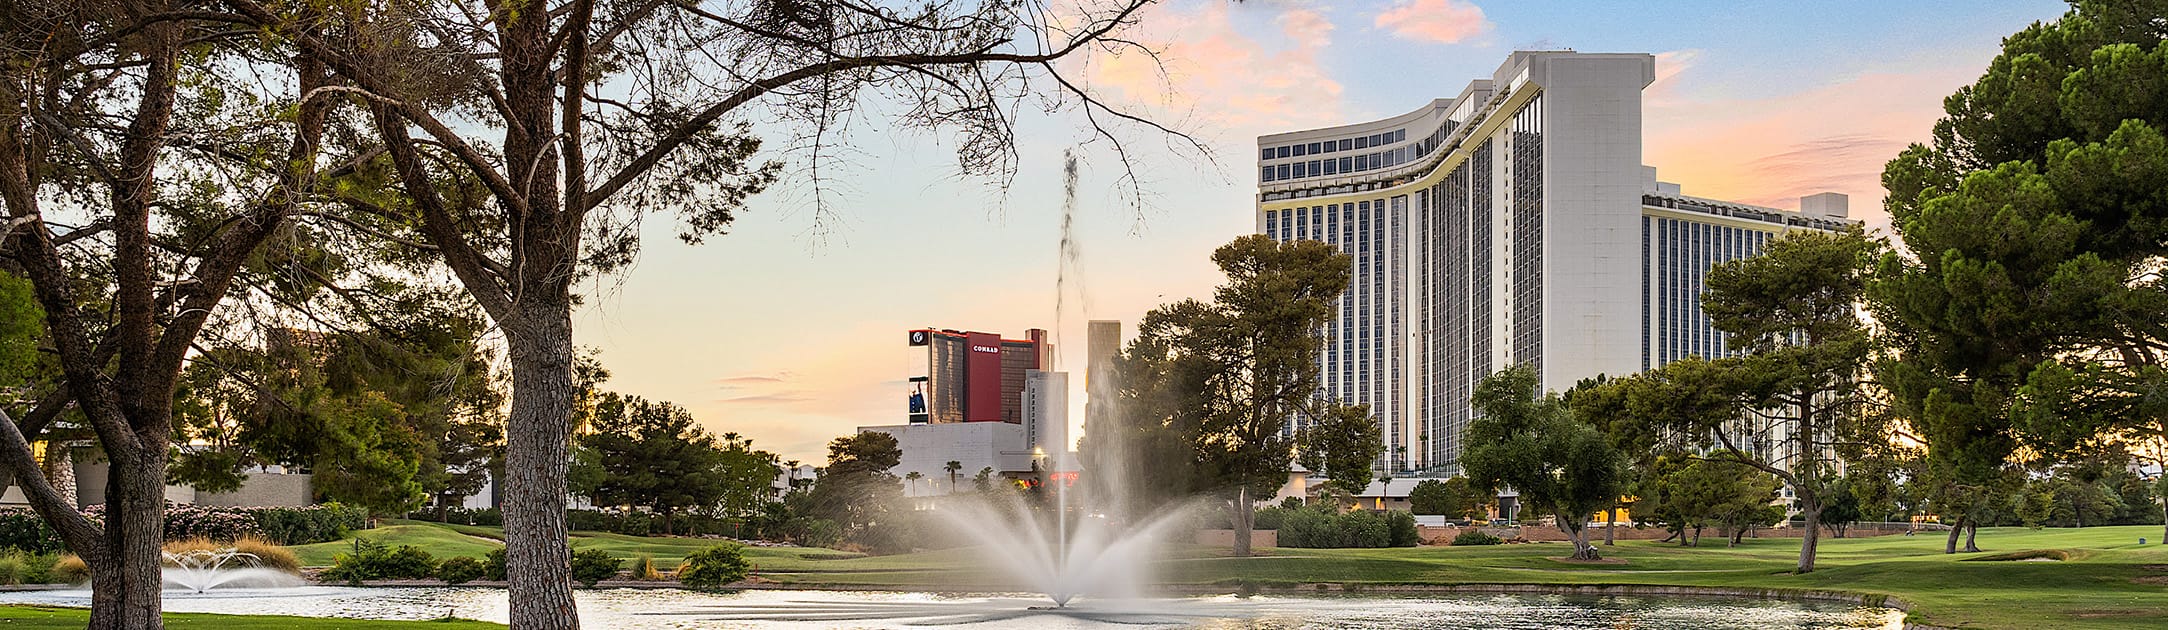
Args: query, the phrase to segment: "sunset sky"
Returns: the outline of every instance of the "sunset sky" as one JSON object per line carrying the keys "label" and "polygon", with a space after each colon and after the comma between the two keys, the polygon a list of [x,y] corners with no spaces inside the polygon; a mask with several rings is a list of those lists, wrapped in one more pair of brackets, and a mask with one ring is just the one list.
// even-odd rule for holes
{"label": "sunset sky", "polygon": [[[1106,141],[1094,141],[1074,115],[1030,116],[1021,123],[1021,170],[1005,196],[987,181],[959,176],[948,137],[889,132],[872,112],[853,135],[833,188],[829,214],[814,213],[812,186],[801,178],[753,200],[728,234],[691,247],[672,238],[677,226],[659,218],[647,221],[648,242],[636,269],[590,286],[576,336],[614,373],[606,388],[685,405],[712,431],[744,434],[788,459],[818,462],[827,441],[863,425],[903,423],[907,377],[923,372],[924,353],[905,346],[904,330],[928,326],[997,332],[1015,338],[1031,327],[1053,330],[1062,364],[1080,389],[1085,320],[1119,318],[1130,332],[1143,312],[1165,301],[1207,294],[1220,279],[1207,258],[1212,248],[1252,230],[1256,135],[1365,121],[1412,110],[1488,75],[1517,48],[1655,53],[1658,81],[1645,91],[1645,162],[1689,194],[1794,209],[1800,195],[1830,190],[1849,194],[1853,215],[1884,228],[1878,177],[1882,164],[1909,142],[1925,140],[1947,94],[1975,79],[1998,49],[2000,38],[2065,10],[2062,2],[1610,2],[1419,0],[1360,2],[1180,0],[1150,9],[1131,38],[1163,49],[1166,75],[1139,55],[1096,58],[1078,69],[1108,99],[1194,134],[1213,147],[1215,164],[1138,130],[1123,137],[1140,156],[1145,196],[1140,210],[1117,187],[1118,164]],[[1081,254],[1058,293],[1063,151],[1083,156],[1074,232]]]}

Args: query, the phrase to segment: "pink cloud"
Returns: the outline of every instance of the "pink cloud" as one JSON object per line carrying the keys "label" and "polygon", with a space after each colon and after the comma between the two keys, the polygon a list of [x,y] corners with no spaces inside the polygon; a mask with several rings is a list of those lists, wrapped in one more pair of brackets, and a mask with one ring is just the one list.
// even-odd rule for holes
{"label": "pink cloud", "polygon": [[[1161,120],[1190,120],[1212,131],[1242,132],[1335,124],[1342,120],[1342,85],[1327,74],[1320,61],[1319,52],[1330,45],[1335,26],[1324,12],[1305,7],[1270,4],[1234,4],[1214,2],[1187,7],[1156,5],[1148,10],[1135,31],[1124,35],[1151,50],[1100,51],[1087,61],[1086,75],[1091,87],[1114,102],[1149,113]],[[1269,16],[1278,32],[1262,31],[1257,18]]]}
{"label": "pink cloud", "polygon": [[1374,25],[1405,39],[1448,44],[1460,43],[1489,32],[1493,26],[1485,17],[1480,7],[1461,0],[1403,0],[1375,17]]}
{"label": "pink cloud", "polygon": [[[1909,143],[1928,140],[1934,122],[1942,116],[1941,99],[1978,77],[1982,55],[1956,54],[1869,70],[1800,91],[1776,94],[1761,86],[1710,85],[1697,81],[1692,66],[1701,56],[1698,51],[1675,51],[1658,55],[1657,83],[1650,86],[1645,103],[1645,162],[1658,168],[1659,179],[1680,184],[1685,194],[1781,208],[1796,208],[1800,196],[1829,191],[1849,195],[1851,216],[1879,229],[1888,225],[1880,179],[1883,166]],[[1754,94],[1728,99],[1711,93]]]}

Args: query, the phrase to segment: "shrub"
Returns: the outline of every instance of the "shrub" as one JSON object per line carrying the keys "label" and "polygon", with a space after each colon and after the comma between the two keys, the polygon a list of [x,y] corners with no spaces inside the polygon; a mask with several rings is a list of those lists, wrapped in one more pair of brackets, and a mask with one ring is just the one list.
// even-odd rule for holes
{"label": "shrub", "polygon": [[506,559],[506,550],[500,547],[490,551],[485,557],[484,564],[484,578],[493,581],[503,581],[507,580]]}
{"label": "shrub", "polygon": [[230,541],[249,536],[261,537],[266,535],[255,516],[243,510],[192,505],[168,505],[165,510],[164,539],[170,541],[197,539],[206,539],[214,541]]}
{"label": "shrub", "polygon": [[1470,529],[1457,535],[1451,542],[1453,546],[1476,545],[1495,545],[1503,543],[1500,538],[1487,534],[1478,529]]}
{"label": "shrub", "polygon": [[657,566],[652,554],[642,553],[635,558],[631,575],[632,579],[643,581],[659,581],[663,579],[662,573]]}
{"label": "shrub", "polygon": [[30,509],[21,507],[0,508],[0,549],[7,549],[36,554],[60,552],[64,548],[55,531],[48,526],[43,518]]}
{"label": "shrub", "polygon": [[[1337,514],[1314,509],[1284,511],[1278,534],[1278,546],[1298,548],[1375,548],[1393,546],[1413,546],[1416,537],[1413,518],[1405,513],[1397,513],[1393,516],[1366,510],[1358,510]],[[1406,532],[1397,531],[1395,527],[1406,527]],[[1405,523],[1398,523],[1397,519],[1405,519]]]}
{"label": "shrub", "polygon": [[573,579],[590,588],[600,581],[616,576],[622,565],[622,560],[612,556],[607,551],[598,549],[577,550],[572,554],[571,571]]}
{"label": "shrub", "polygon": [[1386,518],[1389,529],[1389,546],[1396,547],[1410,547],[1417,546],[1420,542],[1418,526],[1412,514],[1404,511],[1393,511],[1386,514]]}
{"label": "shrub", "polygon": [[53,564],[49,571],[48,581],[73,584],[80,584],[86,582],[90,579],[90,573],[86,563],[78,556],[72,553],[60,556]]}
{"label": "shrub", "polygon": [[1289,509],[1284,507],[1272,506],[1256,510],[1253,515],[1252,527],[1256,530],[1279,530]]}
{"label": "shrub", "polygon": [[487,571],[484,561],[472,557],[460,556],[447,559],[437,566],[436,576],[448,584],[454,585],[461,584],[483,577]]}
{"label": "shrub", "polygon": [[12,585],[25,583],[24,575],[27,571],[28,556],[18,551],[11,551],[6,553],[0,553],[0,585]]}
{"label": "shrub", "polygon": [[678,571],[678,580],[689,588],[711,589],[718,588],[745,578],[749,568],[743,554],[743,546],[735,543],[726,543],[698,551],[688,556]]}
{"label": "shrub", "polygon": [[411,545],[403,545],[393,549],[379,543],[356,538],[351,552],[337,555],[331,568],[323,572],[321,578],[328,581],[342,581],[357,585],[367,580],[388,579],[426,579],[435,576],[437,563],[427,551]]}

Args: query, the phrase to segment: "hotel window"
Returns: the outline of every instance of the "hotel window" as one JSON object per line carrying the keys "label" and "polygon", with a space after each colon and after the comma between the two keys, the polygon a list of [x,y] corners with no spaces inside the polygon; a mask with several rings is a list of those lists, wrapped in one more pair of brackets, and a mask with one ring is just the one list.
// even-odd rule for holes
{"label": "hotel window", "polygon": [[1283,164],[1277,166],[1276,169],[1277,179],[1290,179],[1290,166]]}
{"label": "hotel window", "polygon": [[1263,148],[1261,151],[1261,160],[1267,160],[1274,159],[1274,150],[1271,148]]}
{"label": "hotel window", "polygon": [[1291,157],[1301,157],[1307,155],[1307,145],[1298,144],[1292,146],[1291,153]]}
{"label": "hotel window", "polygon": [[1368,170],[1370,169],[1369,161],[1371,156],[1365,155],[1355,157],[1355,170],[1359,171]]}
{"label": "hotel window", "polygon": [[1370,137],[1359,137],[1354,139],[1354,149],[1364,149],[1370,146]]}
{"label": "hotel window", "polygon": [[1339,159],[1339,171],[1343,173],[1351,173],[1355,171],[1352,157],[1343,157]]}
{"label": "hotel window", "polygon": [[1266,235],[1273,240],[1278,240],[1278,221],[1277,219],[1278,211],[1266,211],[1264,223]]}
{"label": "hotel window", "polygon": [[1282,158],[1282,159],[1290,157],[1290,147],[1282,146],[1275,149],[1277,158]]}
{"label": "hotel window", "polygon": [[1320,143],[1312,142],[1307,145],[1309,154],[1317,154],[1321,152],[1320,147]]}
{"label": "hotel window", "polygon": [[1307,166],[1307,163],[1299,162],[1291,165],[1293,177],[1298,178],[1307,176],[1306,170]]}
{"label": "hotel window", "polygon": [[1405,129],[1401,129],[1394,132],[1394,142],[1400,142],[1405,141],[1406,138]]}
{"label": "hotel window", "polygon": [[1261,168],[1261,180],[1266,182],[1275,181],[1274,174],[1274,170],[1272,166],[1265,166]]}
{"label": "hotel window", "polygon": [[1342,139],[1338,141],[1338,149],[1341,151],[1348,151],[1353,149],[1352,140],[1350,139]]}
{"label": "hotel window", "polygon": [[1322,161],[1323,175],[1332,175],[1338,172],[1337,166],[1339,161],[1334,159],[1327,159]]}
{"label": "hotel window", "polygon": [[1332,153],[1336,151],[1338,147],[1338,143],[1330,141],[1322,142],[1322,153]]}
{"label": "hotel window", "polygon": [[1320,161],[1315,160],[1308,162],[1308,171],[1311,177],[1317,176],[1321,174],[1320,167]]}

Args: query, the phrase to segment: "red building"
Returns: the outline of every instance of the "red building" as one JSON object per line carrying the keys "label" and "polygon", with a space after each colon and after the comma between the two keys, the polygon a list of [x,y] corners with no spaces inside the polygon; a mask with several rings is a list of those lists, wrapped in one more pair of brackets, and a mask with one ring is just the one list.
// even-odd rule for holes
{"label": "red building", "polygon": [[910,411],[912,423],[994,422],[1021,423],[1025,371],[1051,364],[1051,348],[1043,329],[1030,329],[1023,340],[1003,339],[999,334],[928,328],[909,331],[910,346],[928,348],[927,370],[924,377],[915,377]]}

